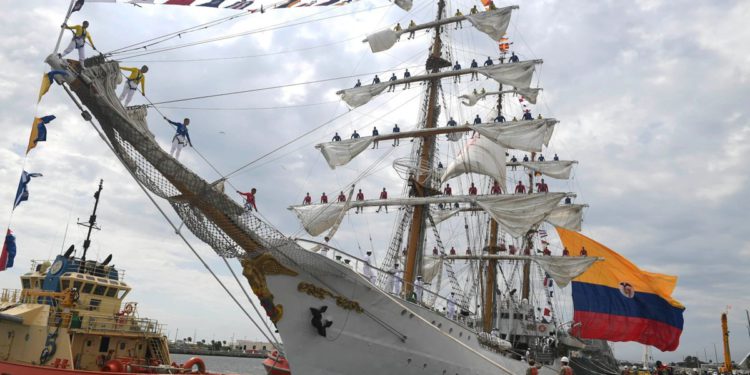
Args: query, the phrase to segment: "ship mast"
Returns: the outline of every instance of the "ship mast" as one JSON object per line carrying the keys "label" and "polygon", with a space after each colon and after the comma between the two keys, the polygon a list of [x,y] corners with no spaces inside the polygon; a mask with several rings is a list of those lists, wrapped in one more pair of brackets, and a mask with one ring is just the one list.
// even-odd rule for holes
{"label": "ship mast", "polygon": [[[494,322],[494,311],[496,311],[496,303],[495,298],[496,294],[495,287],[496,283],[497,263],[497,259],[491,259],[487,261],[486,281],[483,312],[483,331],[489,333],[492,329]],[[497,242],[498,244],[498,233],[499,227],[498,222],[494,219],[490,219],[490,231],[489,242],[487,246],[489,255],[496,255],[498,251]],[[503,101],[503,94],[498,95],[497,108],[498,117],[502,115]],[[500,83],[498,91],[503,91],[503,85]],[[500,63],[504,63],[504,57],[500,57]]]}
{"label": "ship mast", "polygon": [[96,224],[96,213],[98,206],[100,196],[103,186],[103,181],[104,180],[100,179],[100,183],[98,189],[94,195],[95,201],[94,207],[92,213],[89,218],[88,222],[79,222],[77,224],[88,228],[87,236],[83,243],[83,255],[80,260],[85,261],[88,248],[90,247],[91,242],[90,237],[93,229],[100,229]]}
{"label": "ship mast", "polygon": [[[413,283],[416,277],[417,267],[421,263],[421,259],[426,232],[426,216],[429,211],[429,205],[420,205],[414,207],[408,235],[406,262],[404,269],[404,292],[407,296],[413,291]],[[416,169],[417,174],[416,178],[418,183],[425,187],[424,192],[431,186],[429,178],[435,146],[435,136],[424,136],[422,141],[418,163]],[[424,129],[436,128],[439,114],[437,108],[437,104],[440,85],[440,78],[434,78],[428,81],[428,101]],[[428,71],[436,72],[445,64],[441,64],[441,52],[442,48],[441,31],[442,25],[435,25],[434,30],[434,37],[430,55],[427,60],[426,65]],[[445,0],[438,0],[437,21],[442,19],[445,6]]]}

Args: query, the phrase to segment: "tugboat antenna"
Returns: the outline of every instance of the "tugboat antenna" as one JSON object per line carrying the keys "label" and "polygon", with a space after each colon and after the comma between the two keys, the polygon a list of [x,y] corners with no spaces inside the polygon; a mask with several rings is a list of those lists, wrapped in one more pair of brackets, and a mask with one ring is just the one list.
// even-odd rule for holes
{"label": "tugboat antenna", "polygon": [[91,238],[92,229],[101,230],[96,224],[96,213],[98,206],[101,190],[102,192],[103,181],[101,178],[98,189],[94,195],[95,201],[93,211],[89,218],[88,222],[79,222],[77,224],[88,228],[87,236],[83,243],[83,255],[81,259],[83,261],[85,261],[88,248],[89,248],[91,243],[90,236]]}

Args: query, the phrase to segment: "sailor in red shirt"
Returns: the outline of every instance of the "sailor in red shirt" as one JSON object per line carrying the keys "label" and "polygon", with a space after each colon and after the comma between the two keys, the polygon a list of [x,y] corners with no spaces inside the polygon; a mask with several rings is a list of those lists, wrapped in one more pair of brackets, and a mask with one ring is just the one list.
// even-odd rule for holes
{"label": "sailor in red shirt", "polygon": [[585,247],[582,247],[582,248],[580,252],[580,256],[585,257],[587,256],[587,249],[586,251]]}
{"label": "sailor in red shirt", "polygon": [[491,189],[491,194],[495,195],[497,194],[501,194],[502,192],[502,190],[497,180],[495,180]]}
{"label": "sailor in red shirt", "polygon": [[438,251],[437,247],[434,247],[432,251],[434,256],[435,256],[439,255],[439,251]]}
{"label": "sailor in red shirt", "polygon": [[304,198],[302,204],[305,205],[310,205],[311,203],[311,197],[308,192]]}
{"label": "sailor in red shirt", "polygon": [[543,250],[543,255],[545,256],[549,256],[551,255],[551,251],[550,250],[546,245]]}
{"label": "sailor in red shirt", "polygon": [[503,252],[507,251],[507,249],[505,243],[501,243],[499,246],[498,251]]}
{"label": "sailor in red shirt", "polygon": [[548,191],[548,186],[545,182],[544,179],[541,179],[541,182],[536,184],[537,186],[537,191],[541,193],[547,193]]}
{"label": "sailor in red shirt", "polygon": [[[383,200],[387,199],[387,192],[385,187],[384,187],[379,196],[379,199]],[[385,212],[388,213],[388,210],[387,205],[382,205],[375,211],[378,213],[380,212],[381,208],[385,207]]]}
{"label": "sailor in red shirt", "polygon": [[346,202],[346,197],[342,190],[338,196],[338,202]]}
{"label": "sailor in red shirt", "polygon": [[511,255],[515,255],[517,251],[515,246],[513,245],[509,245],[509,254]]}
{"label": "sailor in red shirt", "polygon": [[471,255],[471,251],[470,248],[467,247],[466,251],[466,255]]}
{"label": "sailor in red shirt", "polygon": [[[358,193],[356,196],[356,200],[359,201],[364,201],[364,194],[363,194],[361,189],[359,189]],[[363,208],[362,206],[358,206],[356,209],[355,213],[358,213],[363,212]]]}
{"label": "sailor in red shirt", "polygon": [[454,247],[451,247],[450,252],[449,250],[449,255],[456,255],[456,251]]}
{"label": "sailor in red shirt", "polygon": [[570,255],[569,250],[565,247],[562,252],[562,256],[568,256]]}
{"label": "sailor in red shirt", "polygon": [[327,204],[328,202],[328,196],[323,192],[320,198],[320,203]]}
{"label": "sailor in red shirt", "polygon": [[244,207],[246,211],[252,211],[253,209],[257,212],[258,211],[255,202],[255,194],[257,190],[253,187],[249,193],[244,193],[239,191],[235,191],[246,198],[246,203],[245,201]]}
{"label": "sailor in red shirt", "polygon": [[448,196],[452,196],[452,187],[451,189],[450,184],[447,184],[443,191],[444,195]]}
{"label": "sailor in red shirt", "polygon": [[468,193],[469,191],[469,195],[477,195],[477,189],[472,181],[470,188],[469,186],[469,188]]}
{"label": "sailor in red shirt", "polygon": [[515,188],[515,193],[520,194],[524,194],[526,193],[526,189],[522,182],[520,181],[519,181]]}

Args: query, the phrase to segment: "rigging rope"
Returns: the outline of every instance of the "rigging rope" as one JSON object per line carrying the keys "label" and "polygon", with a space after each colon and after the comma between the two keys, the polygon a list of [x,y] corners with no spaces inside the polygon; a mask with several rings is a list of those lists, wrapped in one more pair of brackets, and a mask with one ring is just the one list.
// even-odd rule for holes
{"label": "rigging rope", "polygon": [[[218,37],[206,39],[199,41],[187,43],[175,46],[167,47],[145,52],[133,54],[133,55],[122,57],[122,59],[132,58],[142,56],[163,52],[215,42],[254,34],[281,29],[291,27],[302,25],[314,22],[326,20],[351,15],[357,13],[392,6],[390,5],[385,5],[369,9],[355,10],[355,11],[343,14],[329,16],[295,23],[287,24],[287,22],[281,23],[267,27]],[[147,49],[143,46],[132,50],[105,54],[105,56],[110,56],[122,54],[129,52],[134,52],[141,49]],[[308,17],[308,16],[299,18],[302,19]]]}
{"label": "rigging rope", "polygon": [[[235,303],[269,342],[273,342],[260,327],[257,323],[215,273],[189,242],[181,233],[172,221],[155,200],[151,194],[136,177],[130,169],[125,168],[148,198],[178,235],[198,259]],[[88,119],[88,121],[100,137],[122,164],[127,164],[114,149],[113,145],[109,143],[106,137],[100,129],[94,124],[93,119]],[[63,84],[63,88],[77,107],[84,113],[88,113],[74,97],[67,87]],[[275,348],[283,354],[283,349],[279,346]]]}

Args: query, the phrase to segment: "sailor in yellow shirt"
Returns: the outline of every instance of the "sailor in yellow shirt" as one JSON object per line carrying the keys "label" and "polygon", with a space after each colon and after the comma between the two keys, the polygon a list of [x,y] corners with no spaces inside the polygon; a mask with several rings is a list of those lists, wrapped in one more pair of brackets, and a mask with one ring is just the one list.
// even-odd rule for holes
{"label": "sailor in yellow shirt", "polygon": [[91,36],[87,29],[89,25],[88,21],[84,21],[81,25],[68,26],[67,24],[63,24],[62,27],[73,32],[73,37],[70,42],[70,43],[60,56],[63,57],[70,53],[74,48],[78,50],[79,58],[79,62],[82,68],[84,67],[85,54],[84,50],[86,39],[94,49],[94,45]]}
{"label": "sailor in yellow shirt", "polygon": [[120,69],[126,71],[130,72],[130,74],[127,78],[127,80],[120,95],[119,100],[124,102],[122,103],[124,107],[127,107],[131,100],[134,93],[138,88],[139,83],[141,86],[141,91],[142,95],[145,95],[145,76],[144,74],[148,72],[148,67],[145,65],[140,68],[141,69],[136,68],[120,67]]}

